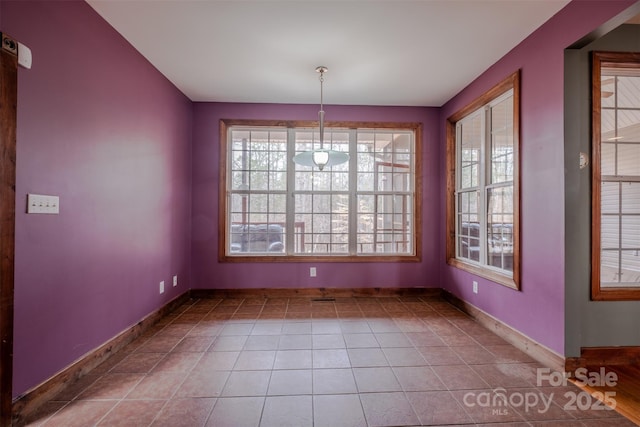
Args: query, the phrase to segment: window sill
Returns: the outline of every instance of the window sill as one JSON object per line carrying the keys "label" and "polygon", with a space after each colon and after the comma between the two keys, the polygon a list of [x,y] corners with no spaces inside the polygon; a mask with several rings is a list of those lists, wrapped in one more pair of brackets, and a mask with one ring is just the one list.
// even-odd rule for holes
{"label": "window sill", "polygon": [[451,257],[447,262],[450,266],[463,270],[515,290],[520,290],[519,281],[514,280],[514,278],[487,268],[465,262]]}
{"label": "window sill", "polygon": [[393,262],[397,263],[404,262],[421,262],[420,256],[412,255],[403,256],[399,255],[379,256],[381,255],[361,255],[357,256],[343,255],[334,255],[330,256],[326,255],[299,255],[293,256],[289,255],[273,256],[275,255],[257,256],[237,256],[223,255],[219,257],[219,262],[238,263],[263,263],[267,262],[284,263],[307,262],[347,263],[368,263],[377,262],[375,263]]}

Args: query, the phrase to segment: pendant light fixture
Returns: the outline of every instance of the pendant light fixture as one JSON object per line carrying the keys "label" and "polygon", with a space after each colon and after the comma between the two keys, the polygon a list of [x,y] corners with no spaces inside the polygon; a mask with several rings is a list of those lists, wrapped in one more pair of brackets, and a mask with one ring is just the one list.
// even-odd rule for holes
{"label": "pendant light fixture", "polygon": [[347,153],[337,151],[324,148],[324,123],[323,96],[323,90],[324,74],[329,70],[324,66],[318,66],[315,71],[320,73],[320,110],[318,114],[319,120],[319,130],[320,148],[309,151],[301,152],[293,157],[293,161],[298,165],[312,167],[318,167],[321,172],[326,167],[338,165],[348,161],[349,157]]}

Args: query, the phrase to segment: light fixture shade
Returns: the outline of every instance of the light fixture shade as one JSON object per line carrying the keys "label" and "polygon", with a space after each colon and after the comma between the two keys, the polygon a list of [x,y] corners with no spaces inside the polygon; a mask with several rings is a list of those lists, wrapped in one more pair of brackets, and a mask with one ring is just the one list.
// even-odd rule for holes
{"label": "light fixture shade", "polygon": [[349,155],[345,152],[323,149],[324,137],[324,117],[325,113],[323,109],[323,89],[324,73],[328,71],[327,67],[323,66],[318,66],[315,71],[320,73],[320,110],[318,114],[319,124],[320,148],[315,150],[302,152],[293,157],[293,161],[298,165],[310,167],[318,167],[321,172],[326,166],[330,167],[344,163],[349,160]]}
{"label": "light fixture shade", "polygon": [[293,157],[293,161],[298,165],[310,167],[317,167],[321,170],[328,166],[329,167],[335,166],[346,162],[350,159],[347,153],[333,150],[321,149],[317,149],[315,150],[302,152]]}

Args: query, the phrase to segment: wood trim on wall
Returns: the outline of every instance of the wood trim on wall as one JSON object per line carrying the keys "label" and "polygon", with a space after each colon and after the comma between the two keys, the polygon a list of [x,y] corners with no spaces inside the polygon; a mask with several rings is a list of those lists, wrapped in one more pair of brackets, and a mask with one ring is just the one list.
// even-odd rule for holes
{"label": "wood trim on wall", "polygon": [[474,319],[480,324],[506,341],[522,351],[545,366],[557,372],[563,372],[565,365],[565,361],[564,357],[527,336],[471,304],[446,291],[442,291],[444,299],[467,314]]}
{"label": "wood trim on wall", "polygon": [[189,291],[187,291],[148,315],[134,325],[123,331],[97,348],[87,353],[79,359],[50,378],[17,398],[13,403],[13,422],[17,425],[22,425],[28,418],[35,411],[47,401],[51,399],[65,388],[84,376],[118,351],[137,338],[159,321],[189,299]]}
{"label": "wood trim on wall", "polygon": [[[218,247],[218,261],[229,263],[287,263],[308,262],[363,263],[380,262],[385,263],[420,262],[422,258],[422,220],[414,220],[413,246],[416,252],[411,255],[312,255],[263,255],[257,256],[227,255],[226,248],[228,226],[227,209],[229,202],[227,191],[227,161],[229,153],[228,129],[234,126],[286,128],[312,128],[317,127],[317,121],[267,120],[243,119],[220,119],[219,124],[219,131],[220,153],[219,166]],[[414,216],[418,219],[422,218],[422,156],[423,124],[419,122],[374,122],[352,121],[330,121],[325,124],[325,128],[360,129],[405,129],[414,131],[414,192],[413,196]]]}
{"label": "wood trim on wall", "polygon": [[[469,104],[449,117],[446,122],[446,246],[445,250],[447,263],[453,267],[458,268],[516,290],[520,290],[521,272],[521,238],[520,234],[521,214],[520,209],[521,201],[520,197],[521,185],[520,172],[521,168],[520,141],[520,71],[518,70],[507,77]],[[480,265],[456,258],[456,125],[458,121],[492,101],[513,88],[513,120],[514,154],[516,161],[514,169],[513,184],[514,209],[513,216],[513,273],[511,277]]]}
{"label": "wood trim on wall", "polygon": [[602,180],[601,169],[601,116],[602,112],[601,97],[602,86],[601,81],[601,67],[620,68],[640,68],[640,53],[634,52],[592,52],[591,70],[592,78],[592,94],[591,98],[592,106],[591,114],[592,150],[591,211],[591,300],[599,301],[640,300],[640,289],[632,287],[601,287],[601,206],[602,202],[601,191]]}
{"label": "wood trim on wall", "polygon": [[[14,283],[15,233],[15,195],[16,173],[16,131],[17,109],[17,43],[6,35],[0,33],[2,41],[0,51],[0,426],[11,426],[12,398],[13,352]],[[10,51],[12,41],[15,49]],[[10,41],[5,44],[5,38]]]}
{"label": "wood trim on wall", "polygon": [[413,288],[256,288],[234,289],[193,289],[189,292],[192,298],[295,298],[299,297],[306,298],[337,298],[370,297],[413,296],[437,297],[442,295],[442,288]]}

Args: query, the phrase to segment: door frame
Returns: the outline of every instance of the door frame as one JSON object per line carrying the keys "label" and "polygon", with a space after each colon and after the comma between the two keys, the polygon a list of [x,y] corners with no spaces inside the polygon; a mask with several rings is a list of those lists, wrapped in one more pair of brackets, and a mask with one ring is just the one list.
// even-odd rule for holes
{"label": "door frame", "polygon": [[0,57],[0,427],[11,426],[12,413],[13,351],[15,248],[15,215],[16,153],[18,43],[8,35],[0,33],[1,38]]}

